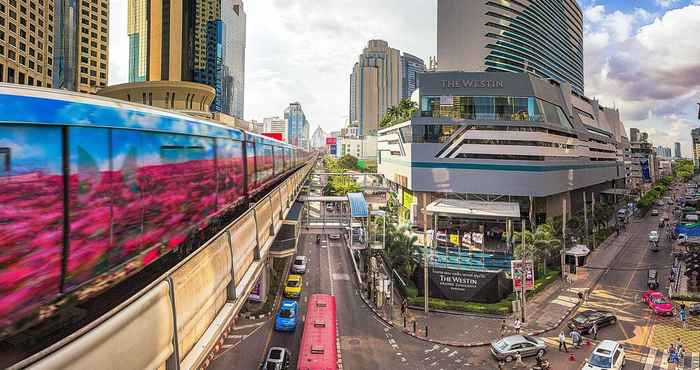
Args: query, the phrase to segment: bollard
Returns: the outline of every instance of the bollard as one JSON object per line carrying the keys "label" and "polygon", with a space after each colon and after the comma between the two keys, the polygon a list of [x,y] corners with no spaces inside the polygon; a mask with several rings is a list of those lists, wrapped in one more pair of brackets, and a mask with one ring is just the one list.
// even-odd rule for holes
{"label": "bollard", "polygon": [[425,328],[425,336],[427,339],[428,335],[428,326],[426,323]]}
{"label": "bollard", "polygon": [[415,336],[416,332],[416,322],[414,319],[413,324],[413,333]]}

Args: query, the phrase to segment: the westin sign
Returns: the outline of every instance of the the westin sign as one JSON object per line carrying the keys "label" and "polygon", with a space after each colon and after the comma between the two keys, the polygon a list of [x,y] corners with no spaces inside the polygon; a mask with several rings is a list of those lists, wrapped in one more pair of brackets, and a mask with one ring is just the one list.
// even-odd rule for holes
{"label": "the westin sign", "polygon": [[485,80],[463,80],[441,80],[442,88],[503,88],[503,81]]}

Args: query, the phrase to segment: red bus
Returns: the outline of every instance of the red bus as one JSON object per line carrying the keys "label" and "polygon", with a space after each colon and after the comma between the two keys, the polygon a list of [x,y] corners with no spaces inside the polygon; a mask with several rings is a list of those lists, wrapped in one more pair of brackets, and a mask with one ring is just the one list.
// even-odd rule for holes
{"label": "red bus", "polygon": [[334,296],[325,294],[312,294],[308,302],[307,311],[302,339],[297,362],[297,370],[337,370],[336,334],[336,300]]}

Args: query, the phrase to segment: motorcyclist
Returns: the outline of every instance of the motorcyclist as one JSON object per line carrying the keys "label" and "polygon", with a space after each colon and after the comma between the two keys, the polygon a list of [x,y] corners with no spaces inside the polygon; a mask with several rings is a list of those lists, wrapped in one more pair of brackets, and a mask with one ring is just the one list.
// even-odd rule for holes
{"label": "motorcyclist", "polygon": [[317,234],[316,237],[316,243],[319,244],[320,242],[320,235]]}

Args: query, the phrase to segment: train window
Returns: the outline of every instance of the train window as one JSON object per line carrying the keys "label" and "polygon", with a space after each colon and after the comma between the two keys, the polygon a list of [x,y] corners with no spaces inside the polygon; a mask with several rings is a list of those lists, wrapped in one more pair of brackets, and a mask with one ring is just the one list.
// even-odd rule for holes
{"label": "train window", "polygon": [[243,152],[242,143],[238,141],[223,139],[217,139],[217,201],[219,210],[231,206],[239,201],[243,195],[243,160],[242,156]]}
{"label": "train window", "polygon": [[274,147],[274,170],[275,176],[284,172],[284,148],[280,147]]}
{"label": "train window", "polygon": [[248,191],[250,192],[255,189],[256,185],[256,168],[255,157],[256,153],[255,148],[255,143],[246,143],[247,162],[246,167],[247,165],[247,171]]}
{"label": "train window", "polygon": [[10,148],[6,147],[0,147],[0,172],[5,172],[9,173],[11,169],[11,153]]}

